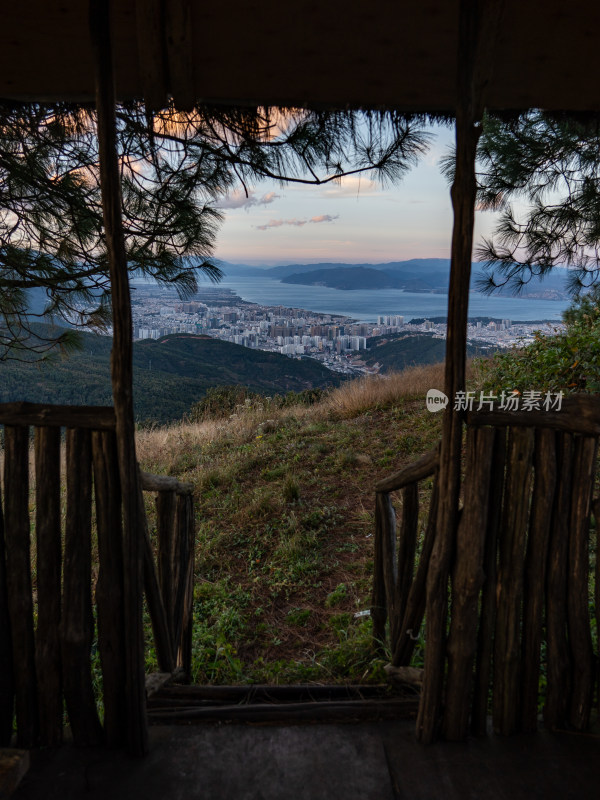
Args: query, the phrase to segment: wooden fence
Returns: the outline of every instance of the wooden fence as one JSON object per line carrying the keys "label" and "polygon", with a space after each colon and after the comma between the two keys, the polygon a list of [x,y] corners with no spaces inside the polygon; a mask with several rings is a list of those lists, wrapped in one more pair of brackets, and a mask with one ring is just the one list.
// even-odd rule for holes
{"label": "wooden fence", "polygon": [[[0,405],[0,424],[4,425],[3,497],[0,506],[0,745],[9,744],[16,720],[17,746],[56,745],[62,741],[65,705],[74,743],[120,745],[127,741],[126,664],[135,638],[128,635],[122,604],[128,577],[123,555],[121,495],[117,462],[114,409],[13,404]],[[160,669],[171,672],[178,666],[190,673],[193,588],[194,517],[191,487],[173,479],[142,475],[142,488],[157,493],[158,571],[155,564],[147,525],[144,534],[144,582]],[[98,712],[92,660],[97,652],[101,663],[103,723]],[[65,427],[65,481],[61,476],[61,430]],[[34,426],[33,472],[30,476],[30,426]],[[30,477],[34,477],[35,491],[30,494]]]}
{"label": "wooden fence", "polygon": [[[594,584],[596,627],[600,631],[600,558],[590,560],[590,517],[596,470],[597,440],[600,433],[600,401],[588,396],[566,400],[560,412],[484,412],[468,414],[462,508],[453,544],[453,567],[446,605],[448,620],[441,670],[445,677],[444,704],[436,727],[448,740],[462,740],[469,731],[485,734],[490,711],[494,730],[503,734],[537,730],[539,701],[543,700],[544,725],[550,729],[571,728],[582,732],[588,728],[597,676],[598,654],[593,652],[589,586]],[[409,665],[426,609],[426,588],[435,535],[439,487],[437,477],[438,453],[434,450],[416,463],[376,485],[376,527],[372,617],[376,643],[381,649],[387,638],[394,666]],[[428,516],[417,557],[419,518],[419,481],[434,476]],[[400,491],[401,510],[398,531],[391,492]],[[545,696],[540,697],[540,676],[545,673]],[[600,521],[600,502],[596,501],[594,517]],[[427,682],[427,642],[424,679]],[[596,526],[595,549],[600,545]]]}

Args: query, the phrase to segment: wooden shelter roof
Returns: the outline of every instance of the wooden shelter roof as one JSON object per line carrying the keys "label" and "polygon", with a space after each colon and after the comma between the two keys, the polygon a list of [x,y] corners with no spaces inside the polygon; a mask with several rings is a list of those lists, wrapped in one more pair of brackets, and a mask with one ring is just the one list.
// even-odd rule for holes
{"label": "wooden shelter roof", "polygon": [[[144,97],[151,107],[162,107],[170,94],[181,109],[196,101],[325,107],[393,107],[401,110],[453,113],[456,107],[456,73],[459,0],[327,0],[319,3],[314,0],[231,0],[225,4],[197,0],[113,0],[113,28],[117,96],[121,101]],[[600,110],[600,83],[595,65],[597,31],[600,27],[600,3],[585,0],[507,0],[496,53],[494,73],[486,95],[488,108],[513,110],[534,107],[569,110]],[[0,41],[0,97],[24,100],[94,100],[94,76],[88,17],[88,3],[81,0],[23,0],[4,4]]]}

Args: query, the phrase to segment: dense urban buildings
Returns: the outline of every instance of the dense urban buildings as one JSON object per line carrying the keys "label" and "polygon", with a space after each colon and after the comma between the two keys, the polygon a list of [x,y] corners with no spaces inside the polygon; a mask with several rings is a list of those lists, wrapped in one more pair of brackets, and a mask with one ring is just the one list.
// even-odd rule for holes
{"label": "dense urban buildings", "polygon": [[[277,352],[294,357],[313,357],[334,370],[346,373],[376,371],[376,367],[367,367],[361,360],[361,352],[367,349],[371,338],[400,334],[413,335],[426,333],[442,339],[447,335],[445,322],[424,319],[406,322],[403,315],[379,315],[376,322],[359,322],[348,317],[282,306],[265,306],[244,301],[231,289],[215,287],[204,288],[191,300],[180,300],[174,292],[153,286],[137,285],[133,291],[134,339],[159,338],[164,335],[180,333],[206,335],[248,347]],[[559,327],[559,323],[514,323],[505,319],[500,321],[475,321],[469,324],[468,333],[470,341],[501,347],[532,341],[535,331],[541,329],[550,335]]]}

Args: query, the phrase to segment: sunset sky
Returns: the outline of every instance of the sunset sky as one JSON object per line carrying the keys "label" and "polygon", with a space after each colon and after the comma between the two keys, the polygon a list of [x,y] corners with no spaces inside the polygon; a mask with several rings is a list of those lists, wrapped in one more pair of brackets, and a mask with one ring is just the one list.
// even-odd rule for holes
{"label": "sunset sky", "polygon": [[[290,185],[283,187],[265,182],[255,185],[248,200],[242,190],[231,195],[223,202],[226,219],[219,236],[216,256],[227,261],[260,265],[315,261],[364,262],[381,262],[414,258],[449,258],[452,222],[449,188],[440,171],[439,161],[454,141],[453,129],[436,127],[434,141],[428,153],[400,184],[383,189],[366,178],[353,177],[343,180],[342,185],[310,186]],[[489,232],[493,227],[494,215],[488,212],[477,214],[476,238]]]}

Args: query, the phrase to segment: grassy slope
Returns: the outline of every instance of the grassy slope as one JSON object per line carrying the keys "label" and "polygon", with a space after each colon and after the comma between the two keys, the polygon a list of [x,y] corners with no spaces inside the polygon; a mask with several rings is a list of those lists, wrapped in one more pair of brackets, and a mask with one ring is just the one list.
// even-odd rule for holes
{"label": "grassy slope", "polygon": [[354,618],[355,613],[370,607],[374,518],[374,481],[417,458],[438,440],[440,419],[424,409],[424,394],[429,387],[443,384],[440,366],[419,368],[389,379],[362,379],[335,390],[327,400],[309,408],[275,410],[266,407],[240,412],[233,419],[193,426],[187,425],[139,433],[139,452],[143,468],[175,475],[196,485],[197,540],[195,606],[194,677],[195,682],[282,682],[381,678],[381,663],[372,656],[369,617]]}

